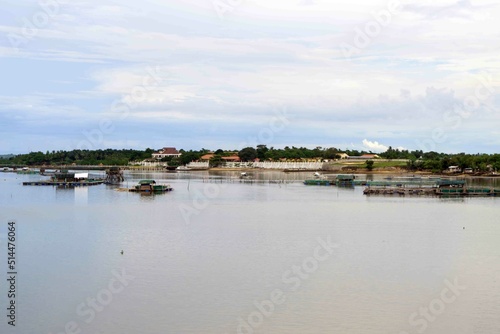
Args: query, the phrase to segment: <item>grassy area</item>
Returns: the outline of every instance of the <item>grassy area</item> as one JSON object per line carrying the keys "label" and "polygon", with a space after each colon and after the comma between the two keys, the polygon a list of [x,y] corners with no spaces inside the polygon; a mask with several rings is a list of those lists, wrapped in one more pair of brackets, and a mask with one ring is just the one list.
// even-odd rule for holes
{"label": "grassy area", "polygon": [[407,166],[407,162],[403,161],[386,161],[378,162],[375,159],[374,168],[378,168],[397,167],[405,167]]}

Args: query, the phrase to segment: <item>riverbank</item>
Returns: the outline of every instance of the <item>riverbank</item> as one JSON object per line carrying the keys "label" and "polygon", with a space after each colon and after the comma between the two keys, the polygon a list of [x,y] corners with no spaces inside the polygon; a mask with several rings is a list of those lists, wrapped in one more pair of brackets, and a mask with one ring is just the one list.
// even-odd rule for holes
{"label": "riverbank", "polygon": [[[317,172],[322,174],[326,174],[383,175],[414,176],[426,176],[447,177],[464,178],[475,177],[473,178],[482,177],[489,178],[500,177],[500,174],[490,173],[476,173],[472,174],[456,173],[437,173],[430,171],[409,171],[405,168],[391,166],[391,167],[377,167],[371,170],[354,165],[342,165],[342,168],[330,169],[293,169],[271,168],[232,168],[216,167],[204,169],[200,168],[179,170],[168,170],[162,167],[128,166],[81,166],[30,166],[30,171],[34,171],[42,169],[49,170],[59,170],[63,169],[72,170],[106,170],[115,167],[133,172],[163,172],[167,173],[186,172],[201,172],[205,171],[216,172],[254,172],[271,172],[300,173],[313,173]],[[5,171],[0,165],[0,172],[20,172],[23,166],[19,166],[17,170],[10,169]]]}

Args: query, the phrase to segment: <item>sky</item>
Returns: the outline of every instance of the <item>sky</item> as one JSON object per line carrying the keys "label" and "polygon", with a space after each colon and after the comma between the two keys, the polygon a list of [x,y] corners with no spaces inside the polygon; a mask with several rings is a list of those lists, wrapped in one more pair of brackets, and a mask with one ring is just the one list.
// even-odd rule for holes
{"label": "sky", "polygon": [[375,0],[149,0],[135,1],[3,0],[0,15],[0,154],[55,150],[121,148],[236,149],[261,144],[278,148],[286,146],[324,147],[381,152],[389,148],[445,152],[496,153],[500,152],[500,20],[500,3],[496,0],[379,1]]}

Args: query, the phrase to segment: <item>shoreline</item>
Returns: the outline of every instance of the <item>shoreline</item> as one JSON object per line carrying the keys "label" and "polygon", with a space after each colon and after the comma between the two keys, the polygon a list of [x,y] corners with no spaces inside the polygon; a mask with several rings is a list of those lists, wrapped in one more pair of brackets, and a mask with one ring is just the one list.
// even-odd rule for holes
{"label": "shoreline", "polygon": [[208,168],[210,169],[198,170],[185,170],[182,172],[197,172],[201,171],[228,172],[233,172],[237,171],[244,172],[282,172],[291,174],[296,173],[313,173],[317,172],[326,175],[339,175],[343,174],[352,175],[390,175],[413,176],[426,176],[445,177],[468,178],[493,178],[500,177],[500,174],[494,175],[482,175],[460,174],[435,173],[428,171],[418,171],[412,172],[400,169],[396,170],[391,170],[385,169],[368,171],[368,170],[345,171],[335,170],[324,170],[320,169],[314,170],[294,170],[272,169],[246,168]]}
{"label": "shoreline", "polygon": [[[112,166],[133,172],[154,172],[167,173],[190,172],[254,172],[258,173],[275,172],[281,172],[289,174],[294,173],[318,173],[328,175],[335,174],[360,175],[390,175],[413,176],[427,176],[444,177],[467,178],[495,178],[500,177],[500,174],[462,174],[436,173],[429,171],[408,171],[404,169],[391,167],[385,168],[376,168],[370,171],[365,168],[359,168],[355,170],[331,170],[315,169],[307,170],[303,169],[297,170],[278,169],[248,168],[224,168],[218,167],[203,169],[173,170],[168,170],[161,168],[130,168],[130,166]],[[91,171],[104,170],[111,166],[65,166],[65,168],[75,170],[87,170]],[[33,166],[29,168],[41,169],[39,168],[50,169],[60,168],[60,166]],[[12,170],[0,170],[0,172],[17,172]]]}

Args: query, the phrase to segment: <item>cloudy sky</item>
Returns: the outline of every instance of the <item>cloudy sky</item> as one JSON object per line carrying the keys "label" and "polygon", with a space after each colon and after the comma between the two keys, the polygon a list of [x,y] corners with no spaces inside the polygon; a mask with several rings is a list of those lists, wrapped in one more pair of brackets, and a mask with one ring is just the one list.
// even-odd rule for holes
{"label": "cloudy sky", "polygon": [[298,146],[384,151],[388,146],[451,152],[500,152],[500,20],[500,5],[497,0],[380,1],[374,0],[154,0],[133,1],[3,0],[0,15],[0,70],[2,83],[0,93],[0,153],[8,153],[83,148],[156,148],[167,146],[188,149],[225,149],[264,144],[275,147]]}

